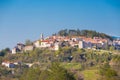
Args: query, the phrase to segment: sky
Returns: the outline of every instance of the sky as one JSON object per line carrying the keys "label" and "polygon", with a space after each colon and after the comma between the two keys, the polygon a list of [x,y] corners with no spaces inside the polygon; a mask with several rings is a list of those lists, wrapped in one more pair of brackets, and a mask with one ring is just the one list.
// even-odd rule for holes
{"label": "sky", "polygon": [[32,41],[34,41],[40,38],[40,34],[43,33],[45,37],[46,36],[49,36],[63,29],[77,29],[84,30],[82,29],[94,30],[105,33],[112,36],[120,36],[120,0],[0,0],[0,49],[3,49],[7,47],[12,48],[19,42],[25,43],[24,42],[29,39]]}

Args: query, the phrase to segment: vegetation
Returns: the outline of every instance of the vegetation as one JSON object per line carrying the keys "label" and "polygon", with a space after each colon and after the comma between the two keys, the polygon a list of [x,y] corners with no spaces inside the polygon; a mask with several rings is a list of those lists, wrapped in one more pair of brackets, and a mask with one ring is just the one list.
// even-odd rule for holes
{"label": "vegetation", "polygon": [[52,35],[68,36],[79,36],[92,37],[90,38],[97,37],[106,38],[112,40],[112,37],[106,34],[97,32],[92,30],[82,30],[76,29],[78,30],[71,29],[69,30],[65,29],[63,30],[57,31],[59,32]]}
{"label": "vegetation", "polygon": [[43,70],[41,71],[39,67],[36,67],[32,68],[34,67],[30,68],[27,72],[26,70],[25,73],[21,76],[20,80],[75,80],[74,76],[67,71],[67,70],[60,66],[59,65],[58,63],[52,63],[52,64],[49,69],[45,70]]}
{"label": "vegetation", "polygon": [[85,70],[81,72],[84,76],[84,80],[97,80],[99,76],[98,74],[98,70],[94,70],[96,69],[92,70]]}
{"label": "vegetation", "polygon": [[3,56],[10,52],[10,49],[8,48],[6,48],[0,51],[0,56]]}
{"label": "vegetation", "polygon": [[[37,48],[32,51],[25,52],[21,53],[13,54],[5,54],[5,55],[0,57],[0,60],[1,62],[7,60],[13,62],[19,62],[19,64],[13,68],[5,68],[4,66],[0,66],[0,80],[40,80],[102,80],[118,80],[120,76],[120,58],[119,51],[115,51],[113,48],[112,51],[102,50],[83,49],[76,48],[70,47],[66,46],[68,47],[61,47],[60,50],[56,51],[49,50],[44,48],[39,49]],[[30,63],[33,64],[32,67],[29,68],[26,64],[26,63]],[[118,54],[115,54],[116,53]]]}
{"label": "vegetation", "polygon": [[25,41],[25,45],[32,45],[33,44],[32,41],[30,41],[29,39]]}
{"label": "vegetation", "polygon": [[111,68],[109,64],[107,63],[106,63],[101,67],[100,68],[100,75],[101,75],[100,79],[109,80],[118,80],[117,72]]}

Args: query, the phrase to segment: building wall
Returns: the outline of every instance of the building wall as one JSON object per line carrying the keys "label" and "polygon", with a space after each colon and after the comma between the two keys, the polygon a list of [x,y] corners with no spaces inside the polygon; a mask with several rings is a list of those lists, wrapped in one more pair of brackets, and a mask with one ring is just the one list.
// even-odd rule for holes
{"label": "building wall", "polygon": [[78,47],[80,48],[84,48],[84,42],[83,41],[79,41]]}
{"label": "building wall", "polygon": [[55,43],[54,48],[55,46],[54,50],[59,50],[59,44],[57,43]]}
{"label": "building wall", "polygon": [[16,54],[16,48],[13,48],[12,50],[12,54]]}
{"label": "building wall", "polygon": [[40,48],[41,47],[50,47],[52,45],[47,43],[48,42],[41,42]]}
{"label": "building wall", "polygon": [[32,46],[25,46],[24,51],[29,51],[34,49],[34,47]]}
{"label": "building wall", "polygon": [[41,42],[38,41],[34,42],[35,47],[38,47],[36,48],[40,47],[40,43]]}

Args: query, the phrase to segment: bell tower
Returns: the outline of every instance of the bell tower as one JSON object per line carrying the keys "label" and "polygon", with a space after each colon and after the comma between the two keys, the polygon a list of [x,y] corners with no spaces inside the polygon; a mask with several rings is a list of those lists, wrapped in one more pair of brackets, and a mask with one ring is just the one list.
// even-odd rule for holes
{"label": "bell tower", "polygon": [[45,40],[44,39],[43,33],[41,33],[40,38],[41,41]]}

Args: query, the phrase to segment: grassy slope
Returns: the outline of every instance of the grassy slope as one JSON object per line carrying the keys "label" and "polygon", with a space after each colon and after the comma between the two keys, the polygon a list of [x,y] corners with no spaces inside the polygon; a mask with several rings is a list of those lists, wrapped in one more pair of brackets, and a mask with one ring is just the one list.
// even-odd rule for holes
{"label": "grassy slope", "polygon": [[81,64],[79,63],[63,63],[60,65],[67,69],[77,69],[77,70],[81,69]]}
{"label": "grassy slope", "polygon": [[81,72],[84,76],[84,80],[97,80],[99,75],[97,74],[98,72],[98,70],[85,70]]}

